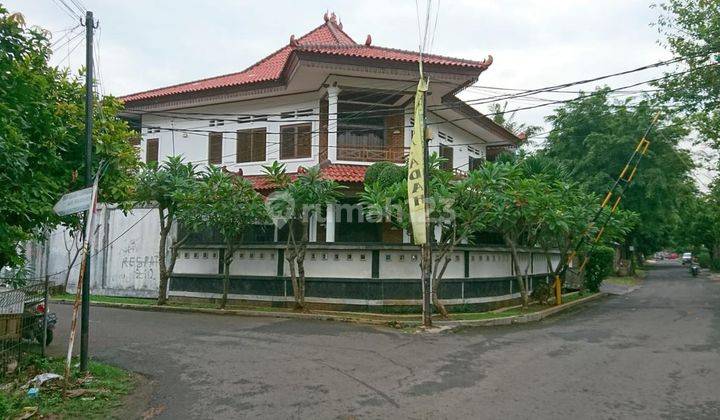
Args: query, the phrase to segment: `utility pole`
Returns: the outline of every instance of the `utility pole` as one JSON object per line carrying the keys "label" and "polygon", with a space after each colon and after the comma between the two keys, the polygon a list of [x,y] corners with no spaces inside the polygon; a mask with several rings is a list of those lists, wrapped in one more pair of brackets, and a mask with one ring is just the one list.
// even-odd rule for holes
{"label": "utility pole", "polygon": [[[87,10],[85,19],[86,37],[86,86],[85,115],[85,181],[86,187],[93,187],[92,155],[93,109],[94,96],[93,89],[93,37],[95,26],[93,12]],[[90,255],[89,250],[85,253],[84,276],[85,281],[82,282],[81,336],[80,353],[80,368],[81,372],[86,372],[88,367],[89,343],[89,314],[90,276]],[[86,229],[84,231],[87,235],[91,235],[91,226],[86,226],[91,219],[90,212],[94,211],[94,206],[91,205],[85,216]]]}

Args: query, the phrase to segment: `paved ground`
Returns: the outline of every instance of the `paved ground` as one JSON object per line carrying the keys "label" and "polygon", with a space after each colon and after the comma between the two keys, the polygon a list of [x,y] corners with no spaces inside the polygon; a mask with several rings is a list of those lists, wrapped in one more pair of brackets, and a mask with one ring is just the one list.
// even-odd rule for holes
{"label": "paved ground", "polygon": [[[140,372],[154,381],[150,406],[166,405],[161,418],[507,418],[720,418],[720,283],[703,278],[691,279],[683,267],[666,265],[652,271],[641,289],[627,295],[607,298],[533,325],[477,329],[438,335],[416,335],[340,323],[146,312],[100,308],[92,308],[92,351],[96,358]],[[62,321],[53,350],[62,354],[70,306],[54,305]]]}

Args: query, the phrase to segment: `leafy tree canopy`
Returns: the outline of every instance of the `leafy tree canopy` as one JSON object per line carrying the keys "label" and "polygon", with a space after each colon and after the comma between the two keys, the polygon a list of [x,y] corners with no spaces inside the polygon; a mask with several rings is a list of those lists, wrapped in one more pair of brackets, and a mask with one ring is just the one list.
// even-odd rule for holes
{"label": "leafy tree canopy", "polygon": [[689,122],[699,131],[701,140],[710,140],[714,148],[720,148],[720,0],[669,0],[658,6],[661,11],[657,26],[664,39],[661,43],[667,47],[675,56],[683,58],[683,63],[678,70],[683,73],[657,82],[657,86],[661,88],[660,98],[680,107],[678,111],[689,118]]}
{"label": "leafy tree canopy", "polygon": [[[546,146],[540,154],[561,163],[568,169],[572,178],[586,185],[591,192],[603,196],[616,180],[651,121],[655,112],[647,99],[631,107],[627,102],[611,103],[604,88],[585,98],[570,103],[558,109],[548,120],[552,125]],[[625,193],[621,207],[636,213],[641,221],[629,235],[627,244],[633,244],[640,250],[646,253],[660,249],[671,241],[674,227],[679,221],[679,212],[695,189],[689,175],[694,165],[688,153],[678,148],[678,142],[687,135],[687,129],[677,123],[668,123],[662,117],[648,137],[651,143],[634,179]]]}
{"label": "leafy tree canopy", "polygon": [[[0,266],[22,264],[22,256],[18,249],[20,243],[31,238],[45,228],[50,228],[62,222],[70,223],[74,218],[59,218],[52,211],[53,206],[63,194],[83,187],[84,161],[84,85],[80,79],[47,64],[52,52],[45,30],[25,27],[21,14],[11,14],[0,5],[0,169],[0,242]],[[94,119],[94,140],[93,171],[103,159],[109,165],[101,180],[101,201],[125,203],[133,187],[133,172],[137,169],[138,161],[135,150],[128,140],[133,134],[126,123],[116,117],[121,105],[112,97],[98,98]]]}

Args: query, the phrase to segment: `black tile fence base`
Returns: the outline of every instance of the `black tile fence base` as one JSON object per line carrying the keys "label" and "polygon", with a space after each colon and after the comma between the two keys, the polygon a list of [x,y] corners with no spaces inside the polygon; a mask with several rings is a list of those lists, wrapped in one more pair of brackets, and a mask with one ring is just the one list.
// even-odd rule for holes
{"label": "black tile fence base", "polygon": [[[311,307],[345,310],[366,310],[378,312],[414,312],[418,310],[421,297],[421,285],[419,280],[412,279],[344,278],[306,278],[306,299]],[[440,298],[446,301],[448,305],[462,311],[494,309],[517,300],[518,288],[515,278],[505,277],[503,278],[479,278],[447,279],[442,281],[440,289]],[[289,277],[270,277],[230,276],[229,299],[276,306],[292,306],[293,302],[292,284]],[[216,300],[221,297],[223,286],[222,275],[204,275],[176,274],[171,279],[169,286],[169,296],[177,300]],[[545,275],[534,275],[531,280],[531,291],[539,281],[548,281]]]}

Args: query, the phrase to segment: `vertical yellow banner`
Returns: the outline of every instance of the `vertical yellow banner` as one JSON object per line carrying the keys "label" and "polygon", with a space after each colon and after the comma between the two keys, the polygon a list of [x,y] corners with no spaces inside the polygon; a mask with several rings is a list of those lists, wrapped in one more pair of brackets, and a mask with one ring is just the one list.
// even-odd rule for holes
{"label": "vertical yellow banner", "polygon": [[424,111],[425,93],[428,88],[427,83],[421,75],[417,88],[414,105],[414,123],[412,141],[408,161],[408,195],[410,218],[413,234],[414,243],[421,246],[427,242],[426,234],[427,210],[425,199],[425,131]]}

